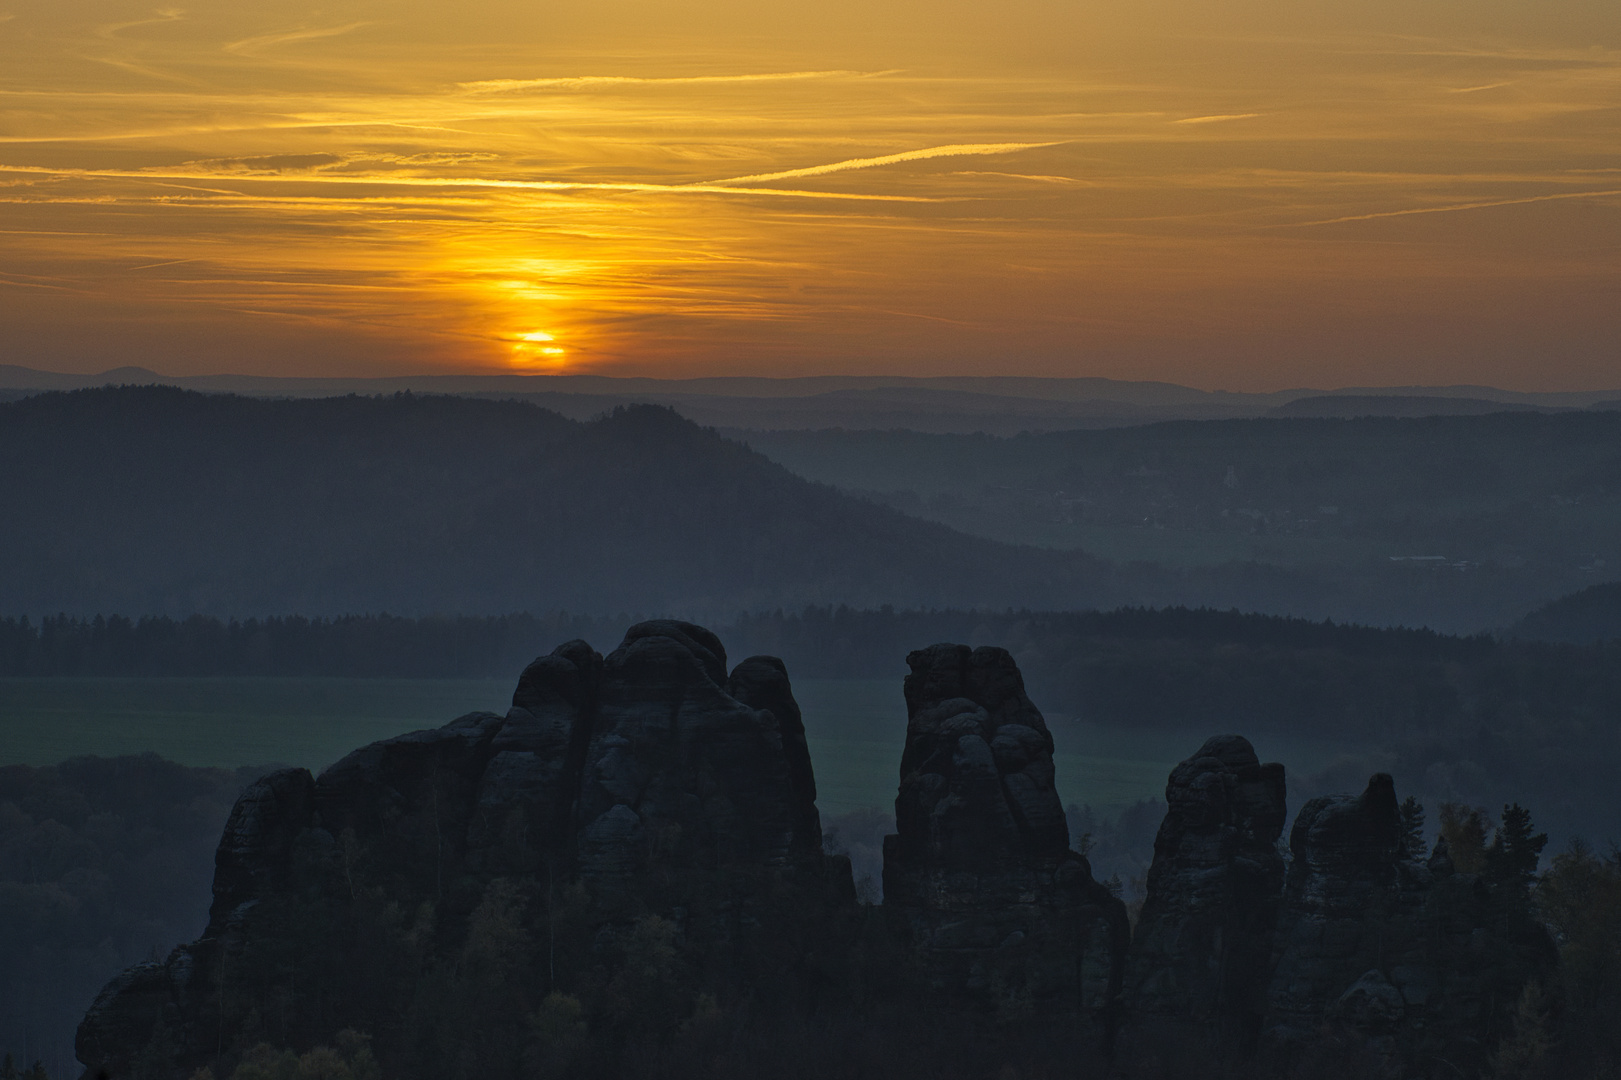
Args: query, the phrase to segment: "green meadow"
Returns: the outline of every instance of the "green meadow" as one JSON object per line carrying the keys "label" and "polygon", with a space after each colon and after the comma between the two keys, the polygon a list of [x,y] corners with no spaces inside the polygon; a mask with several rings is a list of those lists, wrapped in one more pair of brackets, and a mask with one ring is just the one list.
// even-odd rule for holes
{"label": "green meadow", "polygon": [[[318,678],[22,678],[0,680],[0,764],[46,765],[79,755],[111,756],[149,752],[192,766],[299,765],[318,771],[363,744],[403,732],[435,726],[473,710],[505,711],[513,680],[410,680]],[[867,807],[889,808],[894,796],[906,721],[899,680],[801,680],[794,686],[804,714],[823,814],[836,815]],[[1162,791],[1168,770],[1197,747],[1207,731],[1142,731],[1054,722],[1057,780],[1064,802],[1088,803],[1105,815]],[[1262,755],[1283,756],[1283,747],[1260,746]],[[1283,759],[1305,765],[1297,754]]]}

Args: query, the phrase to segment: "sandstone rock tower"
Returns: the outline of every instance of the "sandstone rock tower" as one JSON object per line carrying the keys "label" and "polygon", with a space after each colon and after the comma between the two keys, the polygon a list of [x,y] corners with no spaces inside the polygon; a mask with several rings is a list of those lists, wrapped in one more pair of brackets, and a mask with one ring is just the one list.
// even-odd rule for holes
{"label": "sandstone rock tower", "polygon": [[1005,649],[941,644],[909,654],[905,692],[909,721],[896,806],[897,834],[887,837],[884,848],[884,907],[921,962],[935,987],[947,994],[1043,1008],[1083,1008],[1111,1025],[1129,932],[1124,905],[1093,878],[1085,858],[1070,850],[1067,825],[1054,784],[1053,742],[1043,717],[1026,695],[1019,669]]}
{"label": "sandstone rock tower", "polygon": [[602,952],[639,919],[655,918],[664,933],[712,961],[711,980],[747,978],[751,941],[768,940],[774,976],[795,963],[795,935],[826,911],[855,908],[847,858],[824,856],[803,726],[781,661],[751,657],[728,674],[724,649],[713,633],[686,622],[659,621],[637,624],[606,660],[582,641],[568,642],[524,670],[506,716],[472,713],[443,727],[384,740],[356,751],[314,778],[304,769],[281,770],[254,783],[236,804],[218,850],[211,917],[201,939],[118,977],[101,993],[80,1027],[77,1050],[89,1077],[186,1076],[236,1046],[313,1041],[347,1025],[383,1035],[414,984],[406,974],[376,972],[379,954],[398,960],[414,934],[455,945],[480,909],[488,916],[527,903],[546,934],[567,917],[568,946]]}
{"label": "sandstone rock tower", "polygon": [[1126,975],[1126,1003],[1136,1019],[1151,1027],[1157,1021],[1198,1025],[1204,1035],[1244,1048],[1253,1048],[1263,1021],[1274,931],[1284,877],[1284,862],[1277,845],[1286,817],[1284,768],[1279,764],[1261,764],[1251,744],[1239,735],[1214,736],[1170,774],[1166,789],[1167,813],[1156,838],[1144,905],[1136,928]]}

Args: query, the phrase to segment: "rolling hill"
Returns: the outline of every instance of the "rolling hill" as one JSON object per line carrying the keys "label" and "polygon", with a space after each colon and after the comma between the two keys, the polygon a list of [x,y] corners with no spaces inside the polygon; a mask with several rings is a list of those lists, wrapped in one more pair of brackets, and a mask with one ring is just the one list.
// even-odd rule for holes
{"label": "rolling hill", "polygon": [[13,466],[0,475],[0,609],[18,612],[265,613],[587,611],[670,611],[702,616],[833,601],[916,606],[1091,606],[1121,599],[1107,564],[1083,555],[1022,548],[971,537],[802,479],[754,452],[657,406],[628,407],[583,424],[523,403],[415,395],[278,400],[209,395],[163,387],[121,387],[43,394],[0,406],[0,456]]}
{"label": "rolling hill", "polygon": [[1593,586],[1555,600],[1529,613],[1502,632],[1504,637],[1585,645],[1621,640],[1621,583],[1610,582]]}

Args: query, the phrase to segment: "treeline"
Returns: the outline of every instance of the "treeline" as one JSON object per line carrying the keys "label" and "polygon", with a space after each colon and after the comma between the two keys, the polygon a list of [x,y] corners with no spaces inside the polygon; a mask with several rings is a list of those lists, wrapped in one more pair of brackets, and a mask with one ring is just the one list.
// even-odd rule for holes
{"label": "treeline", "polygon": [[1324,650],[1362,659],[1405,657],[1469,664],[1499,649],[1489,636],[1458,637],[1424,629],[1384,628],[1208,608],[1171,607],[1059,612],[1020,611],[896,610],[887,606],[873,610],[826,606],[806,608],[797,613],[772,612],[741,615],[722,633],[725,640],[747,642],[750,652],[764,652],[790,659],[797,671],[822,677],[884,677],[904,669],[905,652],[942,640],[1002,645],[1020,653],[1020,667],[1043,663],[1058,647],[1105,639],[1139,643],[1166,640],[1212,645],[1299,650]]}
{"label": "treeline", "polygon": [[[57,616],[0,618],[0,677],[184,677],[235,676],[441,678],[508,676],[564,640],[583,637],[605,653],[641,614],[603,617],[558,612],[538,615],[398,617],[386,614],[329,618],[293,616],[224,620],[206,616]],[[1385,629],[1225,611],[1180,608],[1051,613],[898,610],[810,606],[800,611],[745,614],[716,631],[734,646],[735,658],[763,652],[786,658],[797,675],[827,678],[879,678],[903,672],[906,652],[942,640],[1003,644],[1010,638],[1076,643],[1084,639],[1165,640],[1298,650],[1326,650],[1358,658],[1403,657],[1445,663],[1472,663],[1502,648],[1488,637],[1459,638],[1423,630]]]}
{"label": "treeline", "polygon": [[[813,607],[737,616],[729,625],[715,625],[734,662],[756,653],[781,656],[795,678],[902,679],[908,652],[941,640],[1004,646],[1016,655],[1033,699],[1066,734],[1066,745],[1083,751],[1093,729],[1185,735],[1189,751],[1211,732],[1242,731],[1295,758],[1290,789],[1304,796],[1356,786],[1372,771],[1399,771],[1424,799],[1490,806],[1516,798],[1537,802],[1557,838],[1621,839],[1621,800],[1613,782],[1621,753],[1621,643],[1575,646],[1366,627],[1203,609],[1124,609],[1104,612],[942,611]],[[236,676],[514,679],[530,660],[575,637],[607,654],[640,614],[605,618],[555,613],[411,619],[385,615],[226,621],[201,617],[0,619],[0,676]]]}
{"label": "treeline", "polygon": [[[445,617],[409,618],[381,615],[310,618],[295,616],[226,620],[196,615],[187,618],[104,616],[0,619],[0,676],[109,677],[196,677],[231,676],[439,678],[515,676],[532,658],[573,637],[601,641],[610,621],[561,613],[547,616]],[[611,622],[621,628],[633,620],[627,616]]]}

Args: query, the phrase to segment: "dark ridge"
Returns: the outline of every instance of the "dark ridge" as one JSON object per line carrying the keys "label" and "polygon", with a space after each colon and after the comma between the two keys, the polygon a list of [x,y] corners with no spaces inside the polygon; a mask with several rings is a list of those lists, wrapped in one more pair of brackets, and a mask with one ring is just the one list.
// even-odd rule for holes
{"label": "dark ridge", "polygon": [[232,614],[269,610],[493,613],[528,608],[613,611],[639,607],[703,614],[866,597],[904,605],[1029,603],[1045,595],[1079,607],[1109,601],[1114,587],[1103,564],[1084,555],[1024,549],[961,534],[814,484],[661,406],[627,406],[583,425],[523,403],[423,395],[277,400],[205,395],[166,387],[119,387],[43,394],[0,407],[0,497],[9,512],[0,523],[0,604],[13,611],[86,611],[113,607],[171,614]]}
{"label": "dark ridge", "polygon": [[[443,678],[491,676],[520,665],[546,642],[561,637],[606,639],[641,617],[556,614],[403,617],[386,614],[327,617],[283,616],[227,620],[197,614],[188,617],[103,615],[0,618],[0,676],[102,677],[245,676]],[[740,614],[726,630],[728,636],[793,657],[802,671],[860,677],[886,673],[893,657],[904,656],[911,641],[973,636],[975,631],[1019,625],[1054,638],[1106,638],[1127,641],[1173,640],[1299,650],[1331,650],[1353,657],[1473,662],[1503,650],[1489,635],[1458,637],[1425,629],[1381,628],[1211,609],[1147,608],[1070,612],[859,609],[811,606],[791,615],[778,611]]]}
{"label": "dark ridge", "polygon": [[1507,412],[1528,412],[1551,411],[1535,405],[1474,398],[1391,395],[1327,395],[1297,399],[1269,410],[1268,415],[1275,417],[1341,418],[1378,417],[1414,417],[1480,415]]}
{"label": "dark ridge", "polygon": [[1583,645],[1591,645],[1621,639],[1621,582],[1611,582],[1591,586],[1578,592],[1558,599],[1528,614],[1504,631],[1504,637],[1512,639],[1527,639]]}

